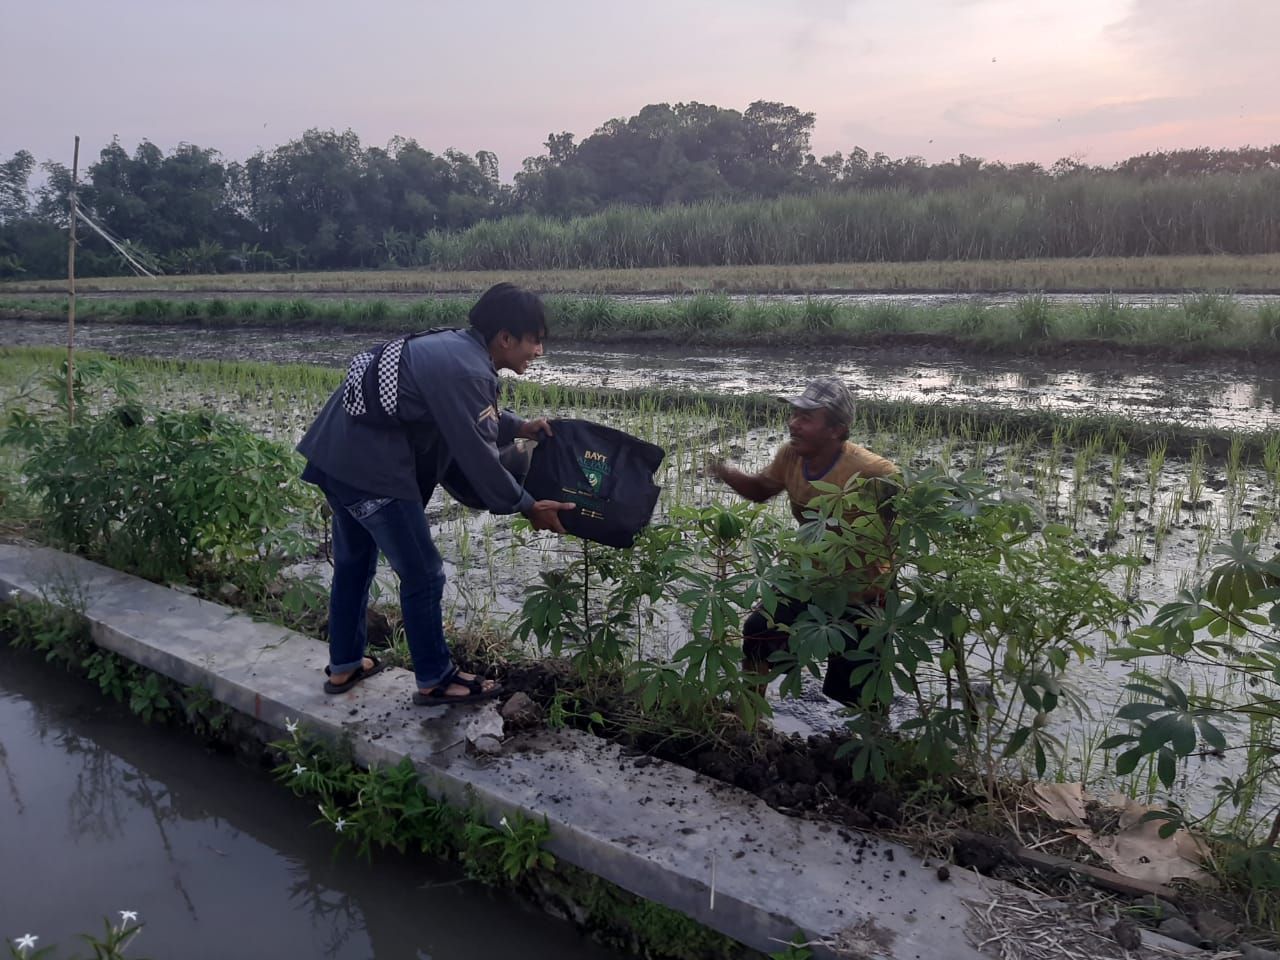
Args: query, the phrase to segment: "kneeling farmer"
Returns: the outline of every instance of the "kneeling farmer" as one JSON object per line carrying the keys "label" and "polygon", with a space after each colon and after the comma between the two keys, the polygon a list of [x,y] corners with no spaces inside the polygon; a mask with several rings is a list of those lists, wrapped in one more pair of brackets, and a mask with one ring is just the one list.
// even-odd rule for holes
{"label": "kneeling farmer", "polygon": [[[785,490],[796,521],[805,522],[805,511],[819,492],[812,484],[819,481],[843,488],[855,478],[865,481],[875,503],[885,503],[892,494],[893,485],[880,482],[899,473],[896,464],[848,440],[855,409],[854,400],[846,384],[837,377],[826,377],[813,380],[800,395],[790,399],[789,440],[779,448],[772,462],[759,474],[751,474],[717,461],[709,471],[746,499],[762,503]],[[772,617],[758,607],[743,623],[744,669],[761,674],[770,672],[769,655],[788,647],[788,628],[803,612],[807,604],[782,595]],[[851,572],[850,580],[866,586],[850,597],[850,608],[880,604],[892,573],[884,543],[870,544],[861,570]],[[856,664],[839,654],[830,657],[822,691],[830,698],[849,705],[856,705],[861,689],[853,689],[849,677]],[[855,525],[864,514],[859,510],[845,515],[844,524]],[[857,636],[860,632],[853,621],[857,610],[850,610],[847,630]],[[883,509],[879,518],[886,523],[892,522]]]}
{"label": "kneeling farmer", "polygon": [[331,508],[334,571],[329,604],[330,661],[323,690],[340,694],[383,667],[376,658],[366,655],[366,608],[380,550],[398,575],[403,620],[417,683],[415,704],[468,702],[498,695],[499,685],[456,669],[444,636],[441,600],[446,577],[424,513],[424,502],[451,463],[457,467],[484,505],[495,514],[523,513],[537,529],[564,533],[559,514],[574,505],[551,500],[534,501],[499,461],[498,444],[551,432],[545,419],[524,420],[498,407],[498,368],[508,368],[521,375],[541,352],[547,328],[543,304],[537,296],[504,282],[487,290],[469,312],[470,330],[432,332],[390,342],[380,355],[357,357],[345,383],[331,397],[297,447],[308,462],[302,478],[320,487]]}

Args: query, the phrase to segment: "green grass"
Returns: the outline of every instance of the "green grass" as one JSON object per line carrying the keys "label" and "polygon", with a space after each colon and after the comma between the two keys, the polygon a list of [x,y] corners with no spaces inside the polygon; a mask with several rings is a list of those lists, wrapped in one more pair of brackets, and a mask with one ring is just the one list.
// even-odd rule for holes
{"label": "green grass", "polygon": [[[1040,258],[898,262],[889,261],[759,265],[675,266],[625,269],[593,268],[470,270],[404,269],[286,273],[241,273],[165,276],[150,280],[133,277],[86,278],[76,281],[79,292],[229,292],[291,295],[313,293],[476,293],[504,279],[543,293],[795,293],[840,291],[933,292],[1028,291],[1151,291],[1274,290],[1280,288],[1280,254],[1246,256],[1216,255]],[[0,281],[0,294],[65,291],[65,281]]]}
{"label": "green grass", "polygon": [[[987,307],[975,302],[916,307],[897,302],[842,304],[811,299],[790,302],[734,300],[723,294],[702,294],[665,301],[634,303],[606,297],[548,297],[552,338],[599,342],[649,340],[681,343],[736,344],[749,337],[753,343],[864,343],[893,337],[942,339],[957,347],[991,353],[1050,353],[1064,349],[1120,348],[1189,359],[1246,353],[1252,358],[1280,358],[1280,314],[1272,304],[1249,309],[1230,297],[1218,294],[1185,295],[1150,307],[1129,307],[1110,297],[1085,305],[1053,305],[1040,295],[1026,296],[1010,306]],[[145,324],[192,324],[206,327],[253,326],[365,330],[388,333],[466,324],[467,299],[453,298],[397,302],[380,299],[327,300],[296,297],[287,300],[161,299],[101,299],[80,301],[78,323],[105,321]],[[0,317],[59,320],[66,314],[62,298],[0,298]]]}

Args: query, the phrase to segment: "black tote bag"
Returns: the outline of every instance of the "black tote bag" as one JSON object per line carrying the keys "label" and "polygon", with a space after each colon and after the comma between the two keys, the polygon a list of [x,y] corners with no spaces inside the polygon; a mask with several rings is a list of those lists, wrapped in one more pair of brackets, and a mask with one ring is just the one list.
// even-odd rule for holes
{"label": "black tote bag", "polygon": [[577,509],[559,514],[566,531],[582,538],[614,547],[631,547],[637,534],[650,522],[660,489],[652,480],[666,453],[661,447],[612,428],[582,420],[560,419],[550,421],[554,435],[540,437],[534,449],[524,487],[534,499],[573,502]]}

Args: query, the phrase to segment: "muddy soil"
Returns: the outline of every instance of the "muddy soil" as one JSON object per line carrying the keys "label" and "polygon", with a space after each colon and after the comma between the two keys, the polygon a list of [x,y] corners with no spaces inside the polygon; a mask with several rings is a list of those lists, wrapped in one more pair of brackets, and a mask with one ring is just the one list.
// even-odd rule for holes
{"label": "muddy soil", "polygon": [[[577,718],[580,727],[622,744],[626,757],[618,773],[625,780],[628,769],[641,768],[659,759],[677,763],[712,779],[746,790],[783,814],[819,821],[848,846],[853,864],[890,872],[903,870],[892,849],[878,842],[881,834],[906,843],[938,864],[938,882],[949,880],[948,861],[1064,901],[1097,899],[1098,891],[1081,887],[1078,879],[1041,872],[1019,861],[1014,851],[1029,838],[1053,838],[1055,855],[1107,871],[1108,867],[1086,845],[1063,833],[1055,822],[1023,805],[1019,809],[1019,838],[985,812],[986,798],[963,789],[955,779],[946,784],[914,777],[883,784],[852,778],[850,761],[839,754],[849,741],[842,731],[802,737],[767,731],[755,736],[729,723],[726,737],[718,742],[687,735],[639,731],[630,725],[626,696],[605,692],[583,710],[598,710],[605,720],[604,731]],[[1189,889],[1157,901],[1152,896],[1113,894],[1107,908],[1131,915],[1128,922],[1155,927],[1169,916],[1190,918],[1203,933],[1202,917],[1220,923],[1229,933],[1220,937],[1206,936],[1204,941],[1238,945],[1247,938],[1259,943],[1267,933],[1244,928],[1241,904],[1224,893]],[[546,711],[559,691],[572,693],[575,686],[562,661],[510,664],[489,674],[502,677],[509,697],[524,693]],[[1091,803],[1088,813],[1090,826],[1103,836],[1114,828],[1114,810]],[[516,736],[521,726],[507,721],[507,736]],[[523,727],[537,726],[536,715],[528,714]],[[467,666],[484,673],[485,664],[471,661]],[[769,836],[742,838],[768,844]]]}

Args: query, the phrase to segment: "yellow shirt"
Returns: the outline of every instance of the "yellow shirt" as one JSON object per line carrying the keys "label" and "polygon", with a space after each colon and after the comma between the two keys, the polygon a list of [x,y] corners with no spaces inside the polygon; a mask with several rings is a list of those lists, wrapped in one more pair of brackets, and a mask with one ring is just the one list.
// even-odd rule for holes
{"label": "yellow shirt", "polygon": [[[860,477],[869,481],[898,475],[898,467],[893,462],[849,441],[845,441],[843,448],[834,462],[821,476],[806,477],[804,462],[789,442],[781,446],[773,460],[759,476],[782,485],[788,496],[792,512],[798,521],[805,522],[804,513],[810,502],[822,492],[812,487],[815,480],[843,488],[850,479]],[[888,557],[890,548],[886,524],[892,523],[873,512],[856,509],[845,513],[844,522],[853,528],[865,528],[867,550],[858,552],[862,555],[862,563],[851,563],[850,569],[861,567],[863,573],[871,578],[873,585],[851,596],[851,602],[875,602],[879,600],[890,579],[892,564]]]}
{"label": "yellow shirt", "polygon": [[889,477],[899,472],[893,462],[849,441],[845,441],[839,456],[823,475],[811,478],[806,476],[803,461],[789,442],[780,447],[773,460],[760,475],[783,486],[788,496],[793,514],[797,520],[803,522],[808,503],[821,492],[812,486],[812,481],[819,481],[843,488],[850,478],[860,476],[868,479]]}

